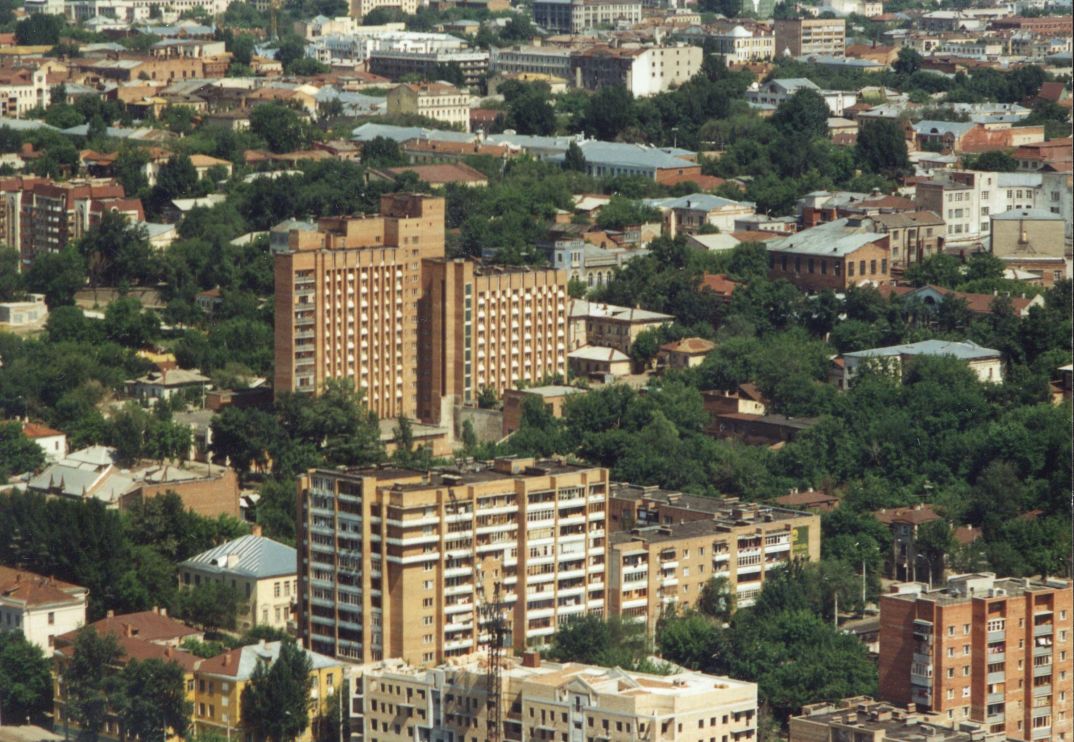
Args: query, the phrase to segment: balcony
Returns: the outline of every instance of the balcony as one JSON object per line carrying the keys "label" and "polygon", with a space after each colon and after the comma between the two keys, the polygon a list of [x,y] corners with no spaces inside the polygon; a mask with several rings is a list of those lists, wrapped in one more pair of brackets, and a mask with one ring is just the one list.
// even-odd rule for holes
{"label": "balcony", "polygon": [[1054,627],[1052,623],[1046,623],[1044,624],[1038,624],[1034,626],[1034,631],[1033,633],[1034,637],[1045,636],[1049,636],[1053,634]]}
{"label": "balcony", "polygon": [[989,725],[1003,723],[1005,722],[1005,714],[1002,712],[995,714],[990,714],[986,717],[986,721]]}
{"label": "balcony", "polygon": [[1005,694],[1001,692],[999,693],[991,693],[987,694],[987,704],[1004,703],[1005,701]]}
{"label": "balcony", "polygon": [[1005,640],[1005,631],[1001,629],[1000,630],[992,631],[987,632],[987,643],[991,644],[992,643],[1001,642]]}
{"label": "balcony", "polygon": [[989,664],[1005,662],[1005,652],[997,652],[995,653],[989,653],[987,656],[987,663]]}
{"label": "balcony", "polygon": [[988,684],[992,684],[1005,682],[1005,672],[1003,671],[988,673],[986,677],[986,681]]}
{"label": "balcony", "polygon": [[1051,736],[1051,730],[1050,725],[1046,727],[1033,728],[1032,733],[1032,740],[1045,739],[1049,739]]}
{"label": "balcony", "polygon": [[1047,645],[1045,646],[1035,646],[1033,650],[1033,657],[1046,656],[1051,655],[1053,651],[1053,645]]}
{"label": "balcony", "polygon": [[1041,685],[1034,685],[1032,692],[1033,697],[1040,697],[1050,695],[1052,692],[1052,685],[1049,683]]}
{"label": "balcony", "polygon": [[1034,666],[1033,671],[1033,677],[1039,677],[1050,676],[1053,671],[1053,665],[1050,663],[1047,664]]}

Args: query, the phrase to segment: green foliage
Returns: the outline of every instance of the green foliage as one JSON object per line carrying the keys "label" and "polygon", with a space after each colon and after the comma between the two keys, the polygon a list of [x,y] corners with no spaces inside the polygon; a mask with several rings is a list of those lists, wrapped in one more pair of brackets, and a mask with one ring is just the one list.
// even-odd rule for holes
{"label": "green foliage", "polygon": [[250,680],[243,689],[241,703],[249,730],[260,737],[276,740],[297,738],[309,726],[310,696],[313,680],[310,674],[312,666],[309,656],[291,639],[282,643],[278,658],[273,663],[258,663]]}
{"label": "green foliage", "polygon": [[648,660],[653,650],[646,636],[644,623],[618,617],[605,618],[591,614],[574,616],[560,625],[552,638],[548,656],[555,661],[584,663],[646,672],[661,671],[664,669]]}
{"label": "green foliage", "polygon": [[86,261],[92,285],[115,286],[126,283],[138,283],[150,277],[150,256],[151,252],[145,227],[130,224],[125,216],[117,212],[107,211],[99,223],[90,228],[77,244],[77,249]]}
{"label": "green foliage", "polygon": [[38,646],[29,642],[19,630],[0,631],[0,709],[8,722],[41,724],[52,709],[52,681],[50,673],[50,660]]}
{"label": "green foliage", "polygon": [[86,285],[87,272],[85,260],[75,246],[69,246],[58,252],[47,252],[36,255],[29,269],[25,274],[25,284],[28,291],[44,294],[48,305],[52,309],[73,303],[75,293]]}
{"label": "green foliage", "polygon": [[113,697],[117,696],[121,689],[121,679],[113,669],[123,655],[114,634],[99,634],[91,627],[84,627],[76,634],[72,658],[63,677],[66,686],[67,702],[65,706],[67,717],[80,728],[80,739],[96,740],[103,729]]}
{"label": "green foliage", "polygon": [[677,663],[690,669],[699,670],[713,666],[717,657],[723,650],[721,643],[723,638],[720,626],[701,613],[689,610],[681,615],[673,611],[662,615],[656,627],[656,640],[661,656],[673,659]]}
{"label": "green foliage", "polygon": [[856,144],[856,156],[865,168],[874,173],[881,173],[888,177],[895,177],[911,171],[905,137],[898,121],[887,119],[880,119],[863,125],[859,131]]}
{"label": "green foliage", "polygon": [[389,167],[405,165],[406,159],[396,141],[380,136],[362,144],[361,157],[362,163],[371,167]]}
{"label": "green foliage", "polygon": [[1018,163],[1009,153],[999,150],[995,150],[982,153],[976,156],[968,156],[963,158],[963,166],[973,170],[1000,172],[1016,172],[1020,168]]}
{"label": "green foliage", "polygon": [[18,422],[0,422],[0,482],[6,482],[9,477],[15,474],[37,471],[44,463],[44,456],[41,448],[33,441],[23,434],[21,426]]}
{"label": "green foliage", "polygon": [[120,691],[117,698],[110,702],[117,713],[121,727],[126,735],[144,740],[159,739],[171,735],[184,736],[188,728],[191,711],[190,705],[186,700],[185,683],[182,669],[178,664],[154,659],[142,661],[133,658],[124,667],[119,676]]}
{"label": "green foliage", "polygon": [[294,109],[275,103],[258,105],[250,114],[250,131],[262,138],[273,152],[284,153],[307,148],[312,140],[311,130]]}
{"label": "green foliage", "polygon": [[109,442],[115,449],[115,457],[122,463],[131,464],[142,458],[151,458],[162,462],[169,459],[184,460],[187,456],[191,443],[191,432],[188,426],[172,421],[166,405],[159,405],[155,413],[150,413],[134,402],[129,402],[111,416]]}
{"label": "green foliage", "polygon": [[146,347],[159,335],[160,324],[155,314],[143,310],[140,301],[133,297],[122,297],[108,305],[105,311],[104,326],[104,333],[107,338],[123,346],[136,349]]}
{"label": "green foliage", "polygon": [[581,173],[586,172],[587,163],[583,153],[577,143],[572,141],[569,145],[564,157],[563,169]]}
{"label": "green foliage", "polygon": [[597,224],[603,229],[619,230],[628,226],[661,221],[661,216],[659,210],[636,201],[617,195],[613,195],[609,202],[600,211],[597,217]]}
{"label": "green foliage", "polygon": [[64,27],[64,21],[62,16],[39,13],[35,13],[18,22],[15,26],[15,37],[18,45],[54,45],[59,42],[61,33]]}
{"label": "green foliage", "polygon": [[221,629],[235,629],[240,598],[235,589],[221,581],[207,581],[181,590],[177,614],[184,620],[199,626],[210,632],[215,632]]}
{"label": "green foliage", "polygon": [[516,130],[519,134],[548,135],[553,134],[556,126],[555,113],[549,101],[550,95],[548,87],[545,83],[521,83],[514,81],[507,81],[499,88],[507,104],[507,115],[504,121],[505,128]]}
{"label": "green foliage", "polygon": [[723,623],[728,622],[735,611],[736,596],[732,590],[729,581],[726,577],[713,577],[705,583],[698,601],[698,611],[704,615]]}

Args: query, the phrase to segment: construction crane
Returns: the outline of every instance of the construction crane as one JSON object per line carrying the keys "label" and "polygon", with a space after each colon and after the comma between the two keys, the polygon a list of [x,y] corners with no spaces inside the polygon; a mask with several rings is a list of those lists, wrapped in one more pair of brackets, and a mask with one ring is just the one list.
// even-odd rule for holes
{"label": "construction crane", "polygon": [[494,583],[492,601],[487,600],[484,584],[483,571],[479,565],[475,565],[475,574],[477,589],[477,604],[480,624],[479,631],[485,631],[488,638],[486,649],[487,658],[486,681],[487,742],[502,742],[503,736],[502,703],[502,658],[509,630],[504,614],[504,605],[501,599],[499,580]]}

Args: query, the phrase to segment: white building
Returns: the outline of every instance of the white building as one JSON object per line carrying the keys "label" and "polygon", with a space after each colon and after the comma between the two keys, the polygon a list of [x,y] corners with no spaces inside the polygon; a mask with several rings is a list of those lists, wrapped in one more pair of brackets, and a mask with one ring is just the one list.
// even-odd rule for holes
{"label": "white building", "polygon": [[746,98],[751,107],[766,108],[775,108],[800,90],[805,89],[814,91],[824,99],[832,115],[836,117],[843,117],[845,109],[856,104],[857,96],[856,92],[823,90],[810,80],[803,78],[786,78],[784,79],[774,79],[762,85],[755,83],[746,91]]}
{"label": "white building", "polygon": [[735,26],[734,28],[714,34],[715,52],[724,56],[728,64],[739,64],[756,61],[766,61],[775,58],[775,38],[773,34],[759,30],[750,31],[742,26]]}
{"label": "white building", "polygon": [[847,389],[854,378],[867,366],[901,376],[905,373],[909,362],[916,357],[952,357],[966,364],[982,382],[1003,383],[1003,364],[1001,351],[983,347],[971,341],[959,342],[933,339],[914,343],[850,352],[838,357],[833,369],[833,378],[840,388]]}
{"label": "white building", "polygon": [[368,60],[374,52],[433,53],[462,51],[467,48],[463,40],[449,34],[399,31],[382,31],[371,33],[363,28],[350,33],[328,33],[312,40],[307,44],[306,55],[326,64],[356,64]]}
{"label": "white building", "polygon": [[0,631],[20,631],[28,641],[42,649],[46,656],[52,656],[55,636],[79,629],[85,625],[88,589],[26,571],[0,566]]}
{"label": "white building", "polygon": [[689,45],[635,47],[631,48],[596,46],[572,54],[571,59],[574,86],[594,91],[609,86],[623,86],[636,97],[645,97],[659,94],[686,82],[700,70],[704,54],[700,47]]}
{"label": "white building", "polygon": [[66,458],[68,451],[67,439],[65,433],[48,427],[42,424],[33,422],[23,422],[22,427],[23,434],[38,445],[42,450],[47,460],[53,462]]}
{"label": "white building", "polygon": [[28,300],[7,302],[0,303],[0,325],[11,327],[34,327],[43,325],[48,316],[48,308],[43,294],[31,294]]}
{"label": "white building", "polygon": [[579,33],[598,27],[632,26],[641,22],[643,3],[636,0],[536,0],[532,6],[534,21],[538,26],[553,33]]}
{"label": "white building", "polygon": [[824,0],[820,8],[820,13],[830,12],[837,16],[843,17],[854,14],[870,17],[882,15],[884,11],[883,2],[876,0]]}
{"label": "white building", "polygon": [[439,121],[469,131],[470,95],[449,84],[436,82],[416,84],[412,83],[398,85],[387,94],[387,111],[389,115],[415,114]]}
{"label": "white building", "polygon": [[33,109],[47,107],[51,101],[50,89],[47,79],[46,68],[14,67],[0,70],[0,116],[7,118],[20,118]]}

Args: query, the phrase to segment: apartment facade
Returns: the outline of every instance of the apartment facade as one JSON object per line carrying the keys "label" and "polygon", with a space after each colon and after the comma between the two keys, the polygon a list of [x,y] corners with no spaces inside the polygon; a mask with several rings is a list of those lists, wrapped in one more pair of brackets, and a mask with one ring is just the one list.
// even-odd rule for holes
{"label": "apartment facade", "polygon": [[608,86],[623,86],[636,97],[644,97],[658,94],[685,83],[700,70],[703,54],[701,47],[689,45],[668,46],[624,49],[599,46],[571,54],[572,79],[575,86],[588,90],[596,90]]}
{"label": "apartment facade", "polygon": [[45,67],[31,68],[21,68],[17,67],[0,70],[0,117],[20,118],[29,111],[39,107],[47,107],[52,100]]}
{"label": "apartment facade", "polygon": [[[261,640],[258,644],[243,646],[198,662],[193,673],[193,684],[191,721],[194,732],[228,738],[233,734],[240,740],[258,739],[246,727],[242,699],[243,692],[260,664],[272,665],[278,660],[282,645],[280,641],[268,642]],[[314,719],[324,710],[324,702],[343,687],[344,667],[340,661],[303,649],[310,662],[310,676],[311,684],[308,713],[309,723],[292,742],[311,742],[314,738]]]}
{"label": "apartment facade", "polygon": [[835,56],[843,56],[845,52],[846,20],[842,18],[805,18],[774,21],[775,47],[776,54],[795,57],[812,55]]}
{"label": "apartment facade", "polygon": [[852,286],[870,285],[878,286],[891,283],[890,265],[889,234],[860,232],[836,236],[822,225],[767,243],[770,280],[786,279],[804,291],[844,290]]}
{"label": "apartment facade", "polygon": [[441,405],[447,402],[472,403],[483,388],[491,389],[499,396],[522,381],[530,385],[552,377],[567,378],[569,282],[565,271],[486,265],[467,260],[432,259],[423,262],[423,297],[419,325],[419,340],[424,353],[418,369],[419,415],[424,419],[441,419]]}
{"label": "apartment facade", "polygon": [[417,332],[422,260],[444,255],[444,199],[410,194],[392,194],[382,197],[379,217],[326,217],[315,223],[287,222],[273,230],[271,241],[275,257],[275,391],[320,392],[328,379],[350,378],[365,391],[366,405],[382,419],[403,415],[413,417],[417,408]]}
{"label": "apartment facade", "polygon": [[587,346],[595,346],[614,349],[624,353],[629,353],[631,347],[639,334],[644,330],[657,328],[673,321],[674,317],[661,313],[634,308],[622,307],[578,299],[571,302],[571,331],[570,346],[572,350]]}
{"label": "apartment facade", "polygon": [[776,50],[775,37],[770,31],[760,28],[749,30],[741,26],[736,26],[730,29],[721,31],[713,35],[715,53],[723,55],[727,64],[741,64],[745,63],[770,60],[774,58]]}
{"label": "apartment facade", "polygon": [[858,696],[831,702],[820,702],[804,706],[799,716],[789,718],[789,742],[896,742],[1007,742],[1006,734],[989,732],[980,725],[966,721],[955,723],[940,715],[908,710],[864,696]]}
{"label": "apartment facade", "polygon": [[[503,659],[501,696],[502,740],[605,740],[617,742],[714,739],[747,741],[757,739],[757,686],[753,683],[688,671],[659,676],[575,663],[546,663],[535,653],[525,653],[521,659]],[[364,741],[405,742],[416,739],[485,742],[489,741],[487,657],[476,655],[460,662],[425,670],[396,660],[363,667],[353,682],[351,726]]]}
{"label": "apartment facade", "polygon": [[407,83],[392,89],[387,96],[387,110],[389,114],[414,114],[440,121],[459,128],[463,131],[469,131],[470,112],[469,95],[451,85],[443,83],[423,83],[419,84]]}
{"label": "apartment facade", "polygon": [[605,560],[609,473],[603,468],[528,459],[499,459],[490,467],[478,464],[462,470],[423,472],[399,469],[316,470],[299,480],[299,633],[305,646],[319,653],[365,663],[396,657],[415,665],[428,666],[471,653],[487,638],[479,606],[499,600],[511,631],[511,645],[517,650],[545,643],[560,623],[571,617],[605,610]]}
{"label": "apartment facade", "polygon": [[[411,15],[417,12],[418,4],[418,0],[350,0],[349,5],[349,13],[350,17],[360,20],[367,14],[380,7],[397,8],[404,14]],[[267,7],[270,3],[265,3]]]}
{"label": "apartment facade", "polygon": [[128,217],[141,218],[141,201],[125,199],[123,187],[111,179],[78,179],[60,183],[45,179],[19,178],[0,180],[3,202],[3,216],[0,220],[7,237],[7,243],[18,247],[24,264],[30,263],[38,252],[60,252],[68,243],[81,238],[92,225],[94,212],[101,214],[101,209],[118,211]]}
{"label": "apartment facade", "polygon": [[695,607],[706,583],[717,577],[726,578],[737,607],[751,606],[760,592],[767,573],[796,559],[814,561],[820,559],[820,519],[818,514],[685,494],[629,484],[613,484],[609,515],[613,532],[607,565],[609,613],[644,621],[651,632],[662,613],[671,608]]}
{"label": "apartment facade", "polygon": [[643,3],[629,0],[536,0],[532,7],[534,22],[546,30],[555,33],[577,34],[598,27],[612,27],[620,24],[633,25],[641,22]]}
{"label": "apartment facade", "polygon": [[440,76],[444,67],[452,67],[457,68],[466,87],[479,90],[484,83],[489,68],[489,52],[480,50],[438,51],[418,52],[383,50],[374,50],[369,54],[368,65],[370,72],[396,81],[408,75],[417,75],[424,78]]}
{"label": "apartment facade", "polygon": [[992,572],[952,576],[945,587],[929,591],[917,582],[895,586],[898,592],[881,597],[879,688],[883,699],[942,714],[949,719],[978,722],[1015,740],[1071,740],[1072,734],[1074,651],[1072,644],[1072,591],[1069,582],[1053,579],[997,578]]}
{"label": "apartment facade", "polygon": [[546,75],[568,81],[571,77],[571,50],[556,47],[516,46],[499,49],[495,48],[490,49],[490,73],[495,74],[526,73]]}

